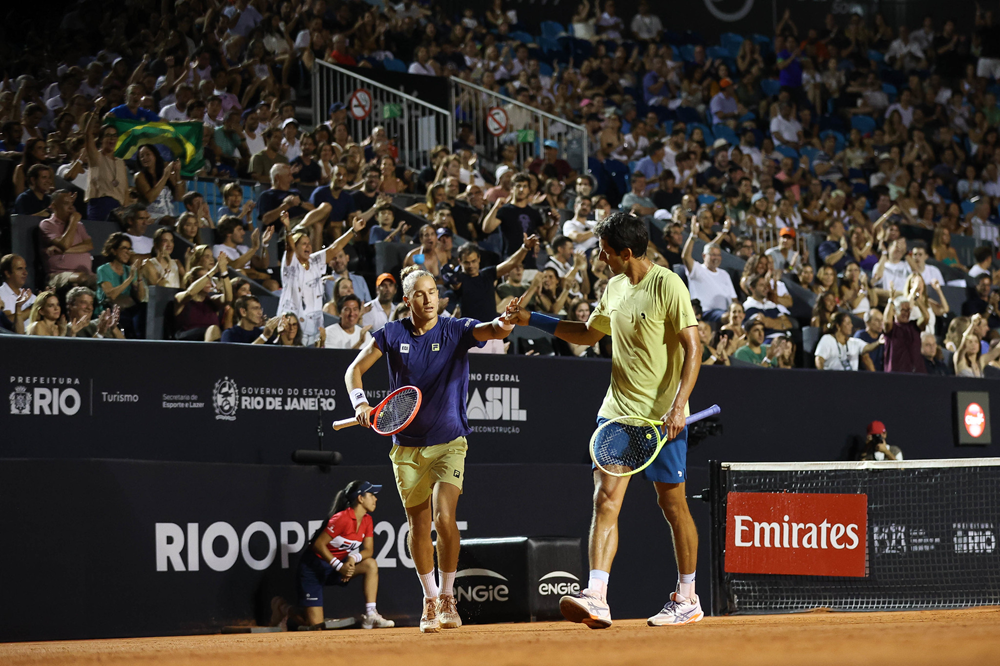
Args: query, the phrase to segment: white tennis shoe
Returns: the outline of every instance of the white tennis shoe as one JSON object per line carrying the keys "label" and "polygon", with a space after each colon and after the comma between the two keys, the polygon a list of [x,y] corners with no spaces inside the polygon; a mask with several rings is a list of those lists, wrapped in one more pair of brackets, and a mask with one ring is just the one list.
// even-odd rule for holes
{"label": "white tennis shoe", "polygon": [[585,588],[581,593],[560,597],[560,610],[564,618],[572,622],[582,623],[592,629],[601,629],[610,627],[612,623],[610,608],[606,601],[595,592]]}
{"label": "white tennis shoe", "polygon": [[391,628],[395,626],[394,621],[385,619],[377,612],[367,613],[362,616],[362,629],[387,628]]}
{"label": "white tennis shoe", "polygon": [[439,620],[440,627],[443,629],[450,629],[459,628],[463,625],[457,610],[455,597],[453,595],[439,594],[437,601],[437,607],[436,609]]}
{"label": "white tennis shoe", "polygon": [[424,598],[424,609],[420,620],[419,627],[421,633],[438,633],[441,629],[440,620],[437,614],[437,597],[432,599]]}
{"label": "white tennis shoe", "polygon": [[694,595],[693,599],[679,600],[678,594],[675,592],[670,594],[670,599],[659,613],[647,620],[648,626],[676,626],[694,623],[703,619],[704,615],[698,595]]}

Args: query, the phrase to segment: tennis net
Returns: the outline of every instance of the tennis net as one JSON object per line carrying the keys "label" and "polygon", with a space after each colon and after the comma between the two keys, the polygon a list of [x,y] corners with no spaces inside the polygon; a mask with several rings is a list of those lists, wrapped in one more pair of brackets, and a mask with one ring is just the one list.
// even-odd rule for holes
{"label": "tennis net", "polygon": [[1000,521],[1000,458],[884,462],[778,463],[712,463],[712,589],[714,614],[799,612],[819,608],[854,611],[954,608],[1000,604],[1000,551],[997,528]]}

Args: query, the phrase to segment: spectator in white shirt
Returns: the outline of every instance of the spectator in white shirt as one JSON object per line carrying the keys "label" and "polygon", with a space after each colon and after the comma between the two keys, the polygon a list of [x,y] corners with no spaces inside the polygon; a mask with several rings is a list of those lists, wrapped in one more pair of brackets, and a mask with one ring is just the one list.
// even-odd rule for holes
{"label": "spectator in white shirt", "polygon": [[968,275],[971,278],[976,278],[980,275],[985,274],[990,275],[993,261],[993,249],[991,246],[979,245],[973,251],[975,263],[969,270]]}
{"label": "spectator in white shirt", "polygon": [[163,120],[173,122],[181,122],[189,120],[186,113],[188,104],[194,96],[193,88],[189,85],[183,83],[177,90],[174,103],[163,106],[160,110],[159,115]]}
{"label": "spectator in white shirt", "polygon": [[640,0],[638,7],[638,13],[633,18],[630,24],[631,30],[637,40],[649,41],[650,40],[658,40],[663,28],[660,18],[650,12],[649,5],[646,0]]}
{"label": "spectator in white shirt", "polygon": [[801,124],[792,116],[792,108],[790,104],[786,102],[781,104],[778,115],[770,122],[770,132],[775,143],[791,147],[797,149],[802,145],[803,137],[803,132]]}
{"label": "spectator in white shirt", "polygon": [[718,321],[729,308],[731,303],[737,300],[737,295],[729,274],[721,268],[722,250],[714,243],[707,243],[703,249],[703,264],[694,261],[692,254],[694,243],[701,229],[697,220],[692,220],[692,229],[682,251],[682,256],[688,275],[691,298],[700,302],[703,310],[703,319],[712,322]]}
{"label": "spectator in white shirt", "polygon": [[904,288],[907,278],[913,271],[908,261],[906,239],[900,238],[891,244],[888,252],[884,253],[872,271],[872,279],[876,285],[887,291],[894,289],[901,292]]}
{"label": "spectator in white shirt", "polygon": [[395,277],[388,273],[382,273],[376,280],[377,297],[364,305],[365,311],[362,317],[362,324],[372,332],[380,330],[388,322],[394,307],[393,299],[397,289]]}
{"label": "spectator in white shirt", "polygon": [[248,109],[242,113],[243,130],[248,150],[251,156],[263,151],[266,149],[266,142],[263,136],[263,129],[259,127],[259,117],[256,109]]}
{"label": "spectator in white shirt", "polygon": [[819,370],[855,371],[859,370],[859,359],[868,371],[875,371],[874,365],[868,354],[880,346],[883,342],[881,337],[872,343],[866,343],[860,338],[852,337],[853,331],[853,325],[850,314],[843,312],[838,312],[832,319],[829,332],[821,338],[814,352],[815,366]]}
{"label": "spectator in white shirt", "polygon": [[597,222],[589,219],[592,206],[590,199],[585,196],[577,196],[574,207],[574,217],[563,224],[562,233],[574,242],[574,252],[580,252],[587,253],[597,246],[599,241],[594,232]]}
{"label": "spectator in white shirt", "polygon": [[[590,290],[589,280],[586,269],[587,263],[585,255],[581,253],[574,253],[575,248],[573,242],[569,237],[561,235],[552,240],[551,247],[554,252],[544,268],[553,268],[560,279],[564,281],[563,286],[570,289],[571,294],[588,294]],[[575,280],[570,284],[565,284],[567,277],[572,273],[575,267]]]}
{"label": "spectator in white shirt", "polygon": [[409,66],[408,73],[432,76],[437,74],[432,65],[427,48],[423,46],[419,46],[416,50],[414,56],[414,60]]}
{"label": "spectator in white shirt", "polygon": [[140,204],[133,204],[124,208],[121,214],[121,219],[126,228],[126,234],[131,242],[134,259],[145,259],[151,256],[153,248],[153,238],[144,235],[146,230],[152,220],[144,205]]}
{"label": "spectator in white shirt", "polygon": [[899,37],[891,43],[885,57],[886,62],[898,70],[927,69],[926,57],[924,51],[916,41],[910,38],[909,29],[904,25],[899,27]]}
{"label": "spectator in white shirt", "polygon": [[911,268],[914,273],[920,274],[926,285],[930,285],[937,281],[940,284],[947,284],[939,268],[935,266],[927,264],[928,252],[926,242],[922,240],[913,241],[913,246],[910,251],[912,262]]}
{"label": "spectator in white shirt", "polygon": [[359,327],[358,322],[361,316],[362,302],[357,296],[350,294],[342,297],[338,304],[341,321],[326,328],[325,347],[336,349],[359,349],[370,337],[371,326],[367,325]]}
{"label": "spectator in white shirt", "polygon": [[908,129],[911,125],[915,108],[911,105],[912,99],[912,95],[909,89],[904,89],[900,94],[899,102],[890,105],[886,110],[884,116],[888,119],[891,115],[893,111],[899,111],[903,125]]}
{"label": "spectator in white shirt", "polygon": [[800,264],[800,254],[795,250],[796,240],[796,231],[792,228],[787,226],[779,230],[780,244],[767,250],[765,253],[772,261],[775,271],[780,273],[785,272],[797,272]]}
{"label": "spectator in white shirt", "polygon": [[286,157],[291,164],[301,153],[301,143],[298,137],[299,129],[299,122],[293,118],[289,118],[282,122],[281,128],[284,136],[281,146],[281,151]]}

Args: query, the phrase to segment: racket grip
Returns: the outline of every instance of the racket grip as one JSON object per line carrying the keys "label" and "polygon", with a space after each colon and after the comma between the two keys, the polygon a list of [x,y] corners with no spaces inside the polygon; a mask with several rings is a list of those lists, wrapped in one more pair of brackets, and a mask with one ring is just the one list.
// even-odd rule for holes
{"label": "racket grip", "polygon": [[716,404],[708,408],[691,415],[686,418],[686,424],[689,425],[693,423],[720,413],[721,408]]}
{"label": "racket grip", "polygon": [[349,427],[359,425],[356,418],[349,418],[338,420],[333,422],[332,426],[335,431]]}

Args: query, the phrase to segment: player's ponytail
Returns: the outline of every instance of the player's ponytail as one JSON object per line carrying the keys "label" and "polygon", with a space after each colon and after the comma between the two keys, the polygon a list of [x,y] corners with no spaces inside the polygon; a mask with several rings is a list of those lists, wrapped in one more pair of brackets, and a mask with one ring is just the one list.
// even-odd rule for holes
{"label": "player's ponytail", "polygon": [[310,538],[311,545],[316,539],[326,528],[331,518],[336,514],[350,507],[351,505],[351,498],[357,489],[365,482],[361,480],[354,480],[336,494],[326,516],[320,527]]}

